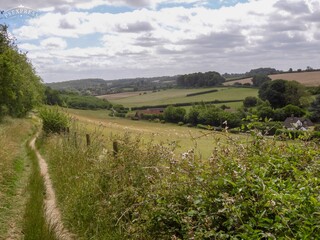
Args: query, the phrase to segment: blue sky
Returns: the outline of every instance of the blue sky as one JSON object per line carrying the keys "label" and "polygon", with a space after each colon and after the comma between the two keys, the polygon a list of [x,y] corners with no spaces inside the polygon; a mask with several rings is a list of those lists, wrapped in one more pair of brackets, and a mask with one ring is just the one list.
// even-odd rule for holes
{"label": "blue sky", "polygon": [[103,78],[107,80],[132,77],[145,77],[180,74],[200,71],[237,72],[245,72],[257,67],[273,67],[284,70],[311,67],[320,69],[320,1],[316,0],[214,0],[96,0],[92,1],[52,0],[35,1],[31,0],[7,0],[0,4],[1,10],[6,12],[21,5],[33,9],[40,14],[36,17],[30,17],[26,15],[0,19],[0,23],[9,25],[9,31],[14,35],[21,50],[26,51],[38,73],[45,82],[60,81],[92,77]]}

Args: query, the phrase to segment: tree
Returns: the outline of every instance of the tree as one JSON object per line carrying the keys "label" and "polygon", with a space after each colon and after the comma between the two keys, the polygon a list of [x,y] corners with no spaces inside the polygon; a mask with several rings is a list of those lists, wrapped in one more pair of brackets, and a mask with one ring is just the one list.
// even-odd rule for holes
{"label": "tree", "polygon": [[0,115],[8,114],[15,117],[22,117],[35,106],[41,103],[43,99],[43,86],[40,77],[37,76],[33,67],[25,54],[20,52],[14,42],[9,36],[7,32],[7,27],[3,25],[0,25]]}
{"label": "tree", "polygon": [[279,79],[273,81],[267,82],[262,85],[259,90],[259,97],[263,100],[268,100],[273,108],[280,108],[285,106],[289,104],[300,106],[301,104],[300,100],[304,97],[307,96],[304,86],[299,83],[295,81],[288,81]]}
{"label": "tree", "polygon": [[251,96],[249,96],[245,98],[243,102],[244,107],[248,107],[247,108],[256,106],[258,102],[258,101],[257,97]]}
{"label": "tree", "polygon": [[182,75],[177,78],[177,85],[183,87],[197,87],[214,86],[222,84],[225,80],[218,72],[210,71],[211,72],[200,73],[202,72],[189,74]]}
{"label": "tree", "polygon": [[169,106],[165,109],[164,114],[164,119],[169,122],[175,122],[173,123],[183,122],[186,114],[186,110],[185,109],[180,107]]}
{"label": "tree", "polygon": [[259,87],[266,82],[271,81],[271,78],[266,75],[255,75],[252,79],[253,86],[258,87]]}
{"label": "tree", "polygon": [[320,95],[318,95],[315,100],[311,105],[309,109],[309,110],[311,114],[311,120],[316,122],[320,122]]}

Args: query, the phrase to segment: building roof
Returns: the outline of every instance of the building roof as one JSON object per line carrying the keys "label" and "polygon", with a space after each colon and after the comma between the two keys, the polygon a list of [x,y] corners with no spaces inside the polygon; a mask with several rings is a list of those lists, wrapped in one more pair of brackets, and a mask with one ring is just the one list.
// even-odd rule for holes
{"label": "building roof", "polygon": [[284,122],[284,126],[287,128],[293,128],[298,129],[302,127],[307,128],[315,125],[310,121],[310,120],[306,118],[292,117],[288,117]]}

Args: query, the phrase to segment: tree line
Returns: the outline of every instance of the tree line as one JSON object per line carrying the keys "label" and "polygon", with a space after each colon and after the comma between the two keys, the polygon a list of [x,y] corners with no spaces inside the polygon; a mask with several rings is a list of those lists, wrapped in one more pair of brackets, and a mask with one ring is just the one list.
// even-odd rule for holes
{"label": "tree line", "polygon": [[44,89],[43,87],[41,78],[37,75],[35,70],[27,57],[27,55],[19,50],[16,45],[14,39],[11,38],[8,33],[8,29],[6,25],[0,25],[0,118],[6,115],[9,115],[15,117],[21,117],[25,116],[27,112],[42,102]]}
{"label": "tree line", "polygon": [[226,80],[217,72],[213,71],[209,71],[209,72],[202,73],[202,72],[180,75],[177,79],[177,85],[180,87],[207,87],[221,85]]}

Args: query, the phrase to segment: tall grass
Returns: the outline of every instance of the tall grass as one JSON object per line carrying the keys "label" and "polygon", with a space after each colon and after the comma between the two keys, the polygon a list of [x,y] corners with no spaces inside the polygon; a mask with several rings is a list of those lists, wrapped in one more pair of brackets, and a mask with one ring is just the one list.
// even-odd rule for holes
{"label": "tall grass", "polygon": [[[229,141],[223,144],[218,141],[209,160],[201,159],[191,150],[180,156],[174,155],[175,144],[155,144],[143,141],[141,137],[133,137],[128,134],[117,136],[102,137],[96,130],[91,146],[86,147],[81,129],[77,129],[77,135],[55,136],[43,140],[43,146],[47,156],[58,198],[65,220],[78,236],[88,239],[267,239],[316,239],[320,234],[320,199],[319,195],[320,185],[320,160],[319,147],[316,143],[297,141],[291,144],[268,139],[256,134],[247,142],[239,141],[227,135]],[[119,144],[116,155],[111,146],[115,140]]]}
{"label": "tall grass", "polygon": [[[28,174],[28,167],[25,158],[26,154],[24,144],[26,140],[32,132],[32,124],[30,120],[5,118],[0,125],[0,200],[0,236],[7,236],[7,232],[10,231],[18,232],[22,224],[22,218],[21,213],[24,209],[24,199],[23,192]],[[13,230],[10,226],[15,226]]]}

